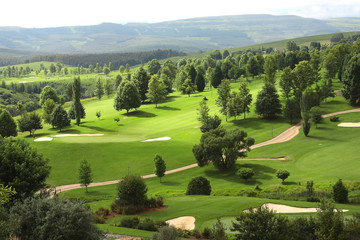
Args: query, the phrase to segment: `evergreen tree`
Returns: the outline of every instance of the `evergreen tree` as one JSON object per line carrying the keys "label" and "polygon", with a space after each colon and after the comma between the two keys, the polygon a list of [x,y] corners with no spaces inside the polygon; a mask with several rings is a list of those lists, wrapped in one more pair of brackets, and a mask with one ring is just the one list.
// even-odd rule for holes
{"label": "evergreen tree", "polygon": [[226,116],[226,122],[227,120],[227,104],[229,100],[230,96],[230,89],[231,91],[230,85],[230,81],[225,79],[224,79],[219,86],[217,91],[218,95],[218,98],[216,99],[216,103],[220,108],[220,112]]}
{"label": "evergreen tree", "polygon": [[339,179],[333,187],[333,198],[335,202],[340,203],[347,203],[348,201],[348,191],[344,185],[341,179]]}
{"label": "evergreen tree", "polygon": [[0,107],[0,136],[4,138],[12,136],[17,136],[17,126],[15,121],[12,117],[10,113],[5,109],[1,109]]}
{"label": "evergreen tree", "polygon": [[150,80],[149,85],[149,92],[147,93],[147,97],[148,97],[150,101],[155,103],[157,109],[157,105],[160,101],[165,99],[167,94],[166,87],[162,81],[155,75],[153,75]]}
{"label": "evergreen tree", "polygon": [[58,105],[54,110],[51,115],[51,119],[50,121],[51,125],[56,127],[60,129],[59,130],[61,133],[61,129],[67,126],[70,126],[71,121],[69,117],[67,112],[65,111],[61,105]]}
{"label": "evergreen tree", "polygon": [[311,107],[309,103],[310,95],[310,90],[308,89],[306,89],[302,95],[300,103],[301,111],[302,123],[303,131],[305,136],[308,136],[310,129],[311,125],[310,124],[310,118],[309,111]]}
{"label": "evergreen tree", "polygon": [[260,73],[259,72],[258,62],[257,62],[255,57],[253,55],[248,61],[246,67],[246,71],[250,77],[251,76],[254,80],[254,76],[256,76]]}
{"label": "evergreen tree", "polygon": [[196,83],[196,79],[195,81],[197,74],[197,72],[193,64],[191,64],[188,72],[188,78],[191,79],[192,83],[194,84]]}
{"label": "evergreen tree", "polygon": [[147,95],[149,88],[149,83],[150,77],[147,73],[143,67],[140,67],[135,73],[133,77],[133,81],[134,81],[139,91],[141,98],[141,99],[143,103],[146,99],[147,101]]}
{"label": "evergreen tree", "polygon": [[260,115],[261,115],[265,118],[275,118],[277,114],[281,114],[281,104],[279,98],[279,96],[274,85],[269,83],[265,83],[265,84],[260,92],[258,93],[256,103],[256,107],[255,112]]}
{"label": "evergreen tree", "polygon": [[217,65],[213,71],[211,75],[211,85],[215,88],[216,88],[220,85],[223,78],[223,74],[221,69],[220,66]]}
{"label": "evergreen tree", "polygon": [[241,113],[245,114],[244,115],[244,120],[247,112],[248,114],[250,111],[250,106],[252,102],[252,94],[250,93],[250,89],[248,88],[246,83],[241,83],[239,89],[239,94],[241,98],[241,103],[242,109]]}
{"label": "evergreen tree", "polygon": [[205,87],[205,79],[202,73],[200,72],[198,72],[195,79],[196,84],[197,88],[197,89],[199,92],[203,92],[203,91]]}
{"label": "evergreen tree", "polygon": [[165,177],[166,168],[166,164],[165,162],[160,155],[156,154],[155,159],[154,157],[155,169],[154,171],[156,176],[160,178],[160,182],[161,184],[161,179],[164,175]]}
{"label": "evergreen tree", "polygon": [[230,96],[226,105],[227,109],[226,111],[227,113],[227,117],[234,117],[235,121],[236,119],[236,117],[241,114],[243,108],[242,105],[242,101],[241,97],[239,93],[233,91],[230,95]]}
{"label": "evergreen tree", "polygon": [[343,80],[344,84],[343,96],[350,102],[350,104],[356,105],[360,104],[360,53],[354,55],[349,61],[345,69]]}
{"label": "evergreen tree", "polygon": [[284,97],[288,100],[291,95],[291,92],[293,88],[293,83],[294,75],[290,67],[285,67],[281,76],[279,84]]}
{"label": "evergreen tree", "polygon": [[101,99],[104,94],[104,88],[102,83],[99,77],[97,81],[98,82],[96,82],[94,94],[96,95],[99,100],[101,100]]}
{"label": "evergreen tree", "polygon": [[81,98],[81,94],[80,89],[81,91],[81,86],[80,77],[75,77],[73,84],[73,104],[74,114],[76,121],[76,125],[79,126],[80,124],[81,119],[84,114],[82,114],[83,110],[84,109],[80,100]]}
{"label": "evergreen tree", "polygon": [[275,76],[276,72],[275,59],[272,55],[268,55],[265,59],[264,69],[265,73],[265,82],[266,82],[270,83],[275,84]]}
{"label": "evergreen tree", "polygon": [[112,82],[111,79],[107,79],[105,84],[105,88],[104,91],[105,89],[105,94],[109,97],[113,92]]}
{"label": "evergreen tree", "polygon": [[81,185],[86,187],[86,193],[88,192],[87,190],[88,184],[89,186],[92,182],[93,181],[92,176],[92,171],[90,165],[86,159],[83,159],[80,163],[79,170],[78,168],[79,174],[79,181]]}

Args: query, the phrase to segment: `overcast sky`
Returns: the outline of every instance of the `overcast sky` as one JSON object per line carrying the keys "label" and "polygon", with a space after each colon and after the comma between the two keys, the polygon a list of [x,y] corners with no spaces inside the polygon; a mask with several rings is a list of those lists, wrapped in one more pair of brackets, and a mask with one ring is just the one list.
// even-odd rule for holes
{"label": "overcast sky", "polygon": [[294,15],[322,19],[338,17],[360,17],[360,0],[354,0],[246,0],[161,0],[101,0],[97,1],[89,0],[62,0],[58,1],[50,0],[6,0],[1,2],[0,26],[17,26],[31,28],[86,25],[93,25],[105,22],[121,23],[138,22],[157,22],[189,18],[210,16],[254,14]]}

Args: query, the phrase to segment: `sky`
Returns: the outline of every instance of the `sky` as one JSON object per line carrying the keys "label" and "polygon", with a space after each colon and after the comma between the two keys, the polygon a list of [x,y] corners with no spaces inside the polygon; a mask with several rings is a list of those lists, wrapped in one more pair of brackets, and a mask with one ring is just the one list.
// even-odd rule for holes
{"label": "sky", "polygon": [[171,0],[102,0],[98,1],[90,0],[62,0],[58,1],[40,0],[6,0],[1,2],[0,26],[14,26],[30,28],[37,28],[67,26],[92,25],[96,25],[104,22],[121,23],[143,22],[150,23],[191,18],[200,17],[230,15],[252,14],[295,15],[312,18],[323,19],[339,17],[360,17],[360,0],[269,0],[179,0],[175,1]]}

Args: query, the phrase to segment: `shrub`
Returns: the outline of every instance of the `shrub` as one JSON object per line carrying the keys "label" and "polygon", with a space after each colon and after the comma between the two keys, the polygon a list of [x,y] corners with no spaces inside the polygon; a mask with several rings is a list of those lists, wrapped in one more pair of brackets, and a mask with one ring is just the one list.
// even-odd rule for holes
{"label": "shrub", "polygon": [[330,121],[333,122],[338,122],[339,121],[339,117],[338,116],[334,116],[330,118]]}
{"label": "shrub", "polygon": [[240,169],[236,172],[236,176],[237,175],[241,178],[245,180],[246,183],[248,179],[252,177],[255,173],[253,170],[254,169],[248,168],[242,168]]}
{"label": "shrub", "polygon": [[207,239],[209,239],[212,233],[211,229],[209,227],[205,227],[202,232],[202,236]]}
{"label": "shrub", "polygon": [[156,206],[158,207],[162,207],[164,205],[164,201],[162,196],[158,196],[156,199]]}
{"label": "shrub", "polygon": [[277,178],[282,179],[282,184],[284,184],[285,179],[289,177],[288,176],[291,174],[286,170],[278,170],[276,173]]}
{"label": "shrub", "polygon": [[135,228],[139,225],[140,221],[138,217],[125,217],[121,219],[120,224],[121,227],[130,228]]}
{"label": "shrub", "polygon": [[138,229],[149,231],[155,231],[158,229],[155,226],[155,225],[152,219],[148,218],[145,218],[143,221],[138,224]]}
{"label": "shrub", "polygon": [[310,196],[312,197],[307,197],[306,201],[309,202],[320,202],[320,199],[317,197],[316,197]]}
{"label": "shrub", "polygon": [[145,203],[145,206],[151,208],[156,208],[157,206],[157,202],[155,198],[151,197],[152,198],[147,199]]}
{"label": "shrub", "polygon": [[99,216],[103,216],[104,217],[108,215],[109,213],[109,209],[105,209],[107,208],[100,207],[96,212],[95,214]]}
{"label": "shrub", "polygon": [[136,206],[132,205],[128,205],[130,206],[126,206],[122,208],[122,214],[125,215],[132,215],[136,214],[137,210],[138,210]]}
{"label": "shrub", "polygon": [[177,229],[171,226],[164,226],[166,227],[161,227],[159,230],[159,232],[153,234],[151,238],[151,240],[176,240],[180,238],[178,238],[178,234]]}
{"label": "shrub", "polygon": [[337,183],[333,186],[333,198],[335,202],[340,203],[347,203],[348,201],[348,191],[344,185],[343,184],[341,179],[339,179]]}
{"label": "shrub", "polygon": [[186,195],[210,195],[211,191],[211,188],[210,181],[204,177],[200,176],[198,177],[196,177],[191,180],[188,185]]}
{"label": "shrub", "polygon": [[117,187],[118,189],[118,197],[120,202],[122,206],[134,205],[135,206],[144,206],[146,199],[147,187],[144,180],[139,176],[131,175],[127,175],[123,180],[119,182]]}

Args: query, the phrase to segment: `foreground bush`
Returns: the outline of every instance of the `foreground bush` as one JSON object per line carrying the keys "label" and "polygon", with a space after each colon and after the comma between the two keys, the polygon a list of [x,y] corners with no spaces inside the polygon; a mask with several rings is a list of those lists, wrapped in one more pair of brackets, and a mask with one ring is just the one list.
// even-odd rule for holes
{"label": "foreground bush", "polygon": [[188,185],[186,195],[210,195],[211,191],[210,181],[204,177],[200,176],[198,177],[196,177],[191,180]]}

